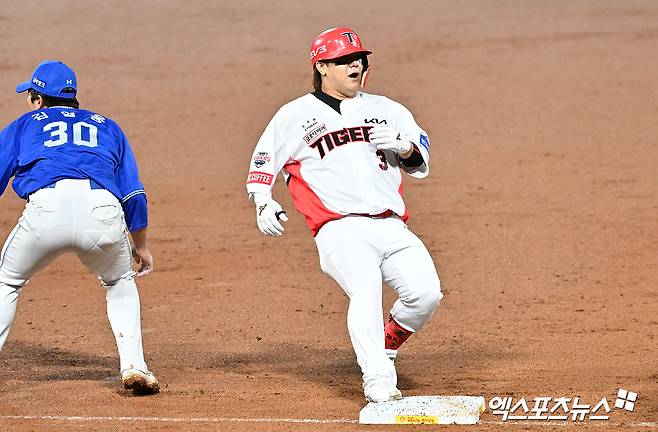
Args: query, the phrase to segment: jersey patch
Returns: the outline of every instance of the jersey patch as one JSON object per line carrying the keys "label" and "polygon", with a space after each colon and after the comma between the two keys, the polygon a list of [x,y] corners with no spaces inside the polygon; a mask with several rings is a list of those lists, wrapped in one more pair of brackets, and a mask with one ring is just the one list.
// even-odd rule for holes
{"label": "jersey patch", "polygon": [[271,158],[268,152],[258,152],[254,157],[253,161],[255,166],[258,168],[260,168],[271,161]]}
{"label": "jersey patch", "polygon": [[315,128],[308,133],[303,138],[306,144],[309,144],[320,134],[327,131],[327,128],[325,124],[323,124]]}
{"label": "jersey patch", "polygon": [[430,144],[428,136],[423,134],[420,134],[420,145],[422,145],[429,153],[430,148]]}
{"label": "jersey patch", "polygon": [[268,173],[256,171],[253,171],[248,174],[247,184],[256,183],[262,184],[271,185],[273,180],[273,175]]}

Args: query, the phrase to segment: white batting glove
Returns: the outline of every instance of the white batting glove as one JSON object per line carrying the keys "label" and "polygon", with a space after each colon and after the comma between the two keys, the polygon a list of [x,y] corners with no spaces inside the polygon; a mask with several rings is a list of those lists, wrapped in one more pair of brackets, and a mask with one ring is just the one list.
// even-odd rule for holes
{"label": "white batting glove", "polygon": [[258,228],[263,234],[273,236],[279,236],[283,235],[284,229],[280,221],[288,221],[287,215],[280,204],[267,194],[256,194],[254,197],[254,201],[256,205],[256,211]]}
{"label": "white batting glove", "polygon": [[399,154],[404,154],[409,152],[412,148],[412,144],[408,139],[392,128],[382,125],[377,125],[372,128],[369,133],[371,143],[375,144],[378,150],[392,150]]}

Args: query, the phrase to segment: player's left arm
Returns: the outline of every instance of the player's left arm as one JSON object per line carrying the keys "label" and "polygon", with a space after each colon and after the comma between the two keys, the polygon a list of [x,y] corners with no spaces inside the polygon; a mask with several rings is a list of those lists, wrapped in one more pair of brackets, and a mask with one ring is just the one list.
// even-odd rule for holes
{"label": "player's left arm", "polygon": [[399,105],[400,109],[399,126],[401,135],[410,142],[412,148],[410,153],[405,155],[400,154],[400,168],[412,176],[418,178],[425,178],[429,173],[429,157],[430,143],[428,135],[416,122],[412,114],[406,107]]}
{"label": "player's left arm", "polygon": [[15,121],[0,132],[0,196],[3,194],[11,178],[15,173],[18,167],[16,131],[17,126]]}

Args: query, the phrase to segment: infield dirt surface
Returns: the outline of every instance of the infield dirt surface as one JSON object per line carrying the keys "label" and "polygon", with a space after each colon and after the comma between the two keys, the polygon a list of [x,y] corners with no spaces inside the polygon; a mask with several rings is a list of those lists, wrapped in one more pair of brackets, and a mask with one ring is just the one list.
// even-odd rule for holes
{"label": "infield dirt surface", "polygon": [[[314,35],[329,27],[352,26],[373,54],[368,92],[386,95],[408,106],[432,140],[431,176],[421,182],[405,176],[405,199],[410,212],[409,226],[424,241],[435,261],[446,297],[430,324],[405,344],[396,367],[404,395],[469,395],[525,397],[577,397],[591,405],[606,397],[612,410],[609,422],[587,421],[572,428],[589,430],[658,429],[658,274],[656,266],[658,193],[658,2],[647,0],[424,2],[382,2],[136,1],[0,1],[0,123],[4,126],[28,108],[14,90],[43,59],[61,59],[77,70],[81,105],[115,119],[126,132],[137,158],[150,203],[150,245],[156,260],[156,272],[140,280],[144,345],[149,365],[160,379],[163,391],[155,397],[133,397],[120,388],[117,351],[105,313],[104,290],[73,256],[64,256],[33,278],[21,296],[16,321],[0,359],[0,429],[4,431],[109,430],[159,431],[226,430],[397,430],[346,423],[316,424],[281,422],[275,419],[355,420],[364,403],[360,375],[346,330],[347,297],[320,269],[314,241],[279,177],[274,194],[291,216],[283,238],[265,238],[256,228],[254,210],[243,187],[252,150],[269,119],[282,104],[310,90],[309,46]],[[505,424],[488,409],[474,430],[543,430],[563,427],[562,422]],[[0,201],[0,236],[3,243],[25,205],[8,189]],[[613,408],[619,387],[640,395],[633,413]],[[395,298],[385,287],[385,311]],[[430,426],[409,426],[403,430],[430,430]],[[151,417],[132,421],[117,417]]]}

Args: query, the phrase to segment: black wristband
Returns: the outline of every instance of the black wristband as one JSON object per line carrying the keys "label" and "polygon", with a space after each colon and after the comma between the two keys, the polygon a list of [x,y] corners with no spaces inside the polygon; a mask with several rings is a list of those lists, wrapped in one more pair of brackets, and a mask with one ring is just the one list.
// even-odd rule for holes
{"label": "black wristband", "polygon": [[409,168],[418,168],[424,164],[424,160],[421,153],[416,145],[412,143],[413,148],[413,152],[409,157],[405,158],[400,157],[400,162],[404,167]]}

